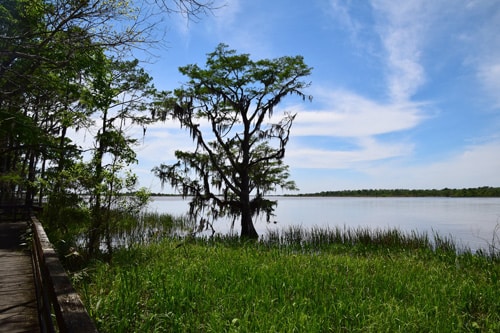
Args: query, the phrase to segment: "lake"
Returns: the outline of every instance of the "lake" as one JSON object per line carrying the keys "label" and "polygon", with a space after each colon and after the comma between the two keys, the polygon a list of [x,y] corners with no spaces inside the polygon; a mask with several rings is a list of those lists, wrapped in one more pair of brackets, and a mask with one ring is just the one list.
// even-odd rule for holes
{"label": "lake", "polygon": [[[333,197],[273,197],[278,203],[272,223],[266,223],[263,217],[254,222],[259,235],[265,234],[267,230],[274,230],[291,226],[300,226],[305,229],[309,229],[313,227],[334,227],[385,229],[396,228],[404,232],[416,231],[430,233],[436,232],[443,237],[452,237],[458,247],[468,247],[474,251],[481,248],[487,250],[495,232],[500,238],[500,230],[495,229],[500,225],[500,198],[433,198],[421,197],[417,198]],[[189,199],[184,200],[180,197],[153,197],[153,201],[149,205],[148,210],[160,213],[168,213],[174,215],[182,215],[187,213]],[[222,233],[227,233],[231,231],[231,223],[228,219],[214,222],[215,231]],[[239,233],[239,221],[235,222],[234,232]]]}

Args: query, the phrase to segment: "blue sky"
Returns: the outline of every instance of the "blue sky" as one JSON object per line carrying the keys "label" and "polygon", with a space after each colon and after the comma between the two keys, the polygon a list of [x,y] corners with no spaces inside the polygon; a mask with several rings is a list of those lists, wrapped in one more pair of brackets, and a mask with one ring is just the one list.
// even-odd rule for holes
{"label": "blue sky", "polygon": [[[335,190],[378,188],[455,188],[485,186],[500,186],[500,13],[500,2],[496,0],[407,0],[403,1],[383,0],[350,1],[332,0],[230,0],[217,2],[224,6],[195,23],[174,15],[167,18],[162,25],[165,30],[165,47],[152,48],[149,63],[144,64],[159,89],[172,90],[187,80],[178,73],[178,67],[193,63],[204,65],[207,54],[222,42],[241,53],[249,53],[253,59],[274,58],[286,55],[302,55],[308,65],[314,68],[307,93],[313,96],[313,102],[291,99],[283,103],[281,110],[297,112],[285,160],[301,193]],[[174,162],[174,150],[193,147],[189,134],[179,130],[177,123],[167,122],[150,127],[141,146],[137,147],[139,163],[133,170],[139,175],[141,184],[155,192],[161,191],[159,181],[149,171],[158,164]],[[167,186],[163,192],[173,192]]]}

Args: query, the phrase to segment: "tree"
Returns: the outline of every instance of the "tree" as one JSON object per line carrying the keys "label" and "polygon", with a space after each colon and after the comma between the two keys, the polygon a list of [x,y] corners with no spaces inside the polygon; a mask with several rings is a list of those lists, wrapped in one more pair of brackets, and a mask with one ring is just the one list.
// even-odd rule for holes
{"label": "tree", "polygon": [[104,232],[108,245],[108,251],[111,252],[111,239],[109,228],[111,212],[122,190],[132,191],[136,183],[136,177],[130,173],[125,172],[124,177],[119,177],[129,165],[136,162],[136,154],[132,148],[138,141],[126,134],[126,127],[135,124],[143,127],[151,120],[144,113],[152,107],[157,92],[152,83],[152,79],[142,68],[138,67],[138,61],[122,61],[110,58],[101,53],[96,55],[95,64],[84,85],[84,90],[81,95],[80,104],[91,113],[96,120],[93,124],[97,130],[91,159],[87,164],[88,176],[86,180],[89,193],[89,204],[92,213],[88,247],[90,256],[99,250],[101,236]]}
{"label": "tree", "polygon": [[[32,204],[35,191],[42,194],[35,181],[43,172],[45,163],[51,160],[59,164],[59,168],[77,153],[67,136],[67,129],[83,128],[90,116],[73,108],[80,96],[80,78],[92,65],[95,54],[101,52],[121,58],[130,56],[133,49],[149,46],[157,42],[154,38],[155,29],[161,20],[161,14],[180,13],[188,17],[197,17],[214,8],[211,0],[155,0],[136,6],[134,2],[118,0],[1,0],[0,5],[0,203],[24,196],[28,209]],[[65,174],[59,170],[46,176]],[[71,154],[66,153],[71,148]]]}
{"label": "tree", "polygon": [[213,53],[208,54],[205,70],[194,64],[179,68],[180,72],[190,78],[183,88],[174,91],[162,119],[169,115],[180,122],[181,127],[188,129],[196,146],[195,151],[176,151],[177,163],[170,165],[162,164],[152,170],[164,185],[167,181],[185,196],[193,196],[190,205],[190,214],[196,218],[206,213],[212,219],[225,216],[241,219],[241,238],[259,238],[253,223],[253,217],[264,212],[269,219],[277,202],[263,198],[266,194],[280,188],[290,190],[296,190],[295,182],[289,180],[288,166],[283,164],[285,149],[295,115],[285,112],[279,121],[267,124],[266,120],[272,121],[275,108],[286,96],[297,95],[303,99],[310,98],[302,92],[310,84],[301,80],[313,70],[305,64],[301,56],[253,61],[248,54],[236,54],[236,50],[229,50],[227,45],[221,43]]}

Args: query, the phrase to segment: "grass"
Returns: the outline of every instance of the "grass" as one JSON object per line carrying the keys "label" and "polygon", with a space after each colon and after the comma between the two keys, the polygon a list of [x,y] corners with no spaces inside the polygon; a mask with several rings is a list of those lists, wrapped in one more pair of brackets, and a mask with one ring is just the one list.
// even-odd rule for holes
{"label": "grass", "polygon": [[[111,237],[111,241],[114,248],[128,247],[139,244],[148,244],[156,242],[162,238],[186,234],[186,230],[190,230],[194,229],[193,222],[185,216],[175,216],[153,212],[143,212],[136,214],[125,212],[116,211],[111,212],[110,218],[107,221],[108,232]],[[62,227],[45,224],[44,225],[51,239],[56,240],[55,245],[60,253],[67,253],[69,247],[78,247],[83,252],[86,246],[88,229],[90,226],[90,217],[76,210],[78,215],[73,218],[69,215],[68,219],[69,223]],[[101,244],[103,248],[105,247],[106,237],[103,229],[101,236]],[[46,221],[50,221],[49,217]]]}
{"label": "grass", "polygon": [[114,247],[129,247],[135,244],[150,244],[166,237],[171,237],[177,233],[183,234],[188,230],[193,228],[192,223],[187,217],[177,217],[167,214],[162,214],[154,212],[145,212],[137,215],[129,214],[120,214],[117,211],[114,219],[115,223],[112,226],[110,232],[112,235]]}
{"label": "grass", "polygon": [[338,229],[316,229],[305,231],[299,228],[292,228],[280,233],[276,232],[259,242],[243,242],[230,236],[211,239],[185,239],[164,238],[152,244],[139,244],[117,250],[109,263],[94,261],[87,267],[86,272],[75,275],[75,284],[101,332],[394,332],[500,332],[500,267],[498,257],[456,250],[451,240],[435,237],[430,241],[426,235],[412,234],[406,235],[396,230]]}

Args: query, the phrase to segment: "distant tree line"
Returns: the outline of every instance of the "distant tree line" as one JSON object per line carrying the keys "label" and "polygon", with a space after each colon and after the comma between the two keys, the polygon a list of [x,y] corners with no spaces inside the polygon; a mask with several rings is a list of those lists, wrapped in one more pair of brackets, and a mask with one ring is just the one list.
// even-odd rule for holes
{"label": "distant tree line", "polygon": [[371,189],[353,190],[331,191],[324,191],[316,193],[301,194],[298,196],[345,197],[500,197],[500,187],[490,187],[487,186],[483,187],[474,188],[452,189],[448,188],[438,189]]}

